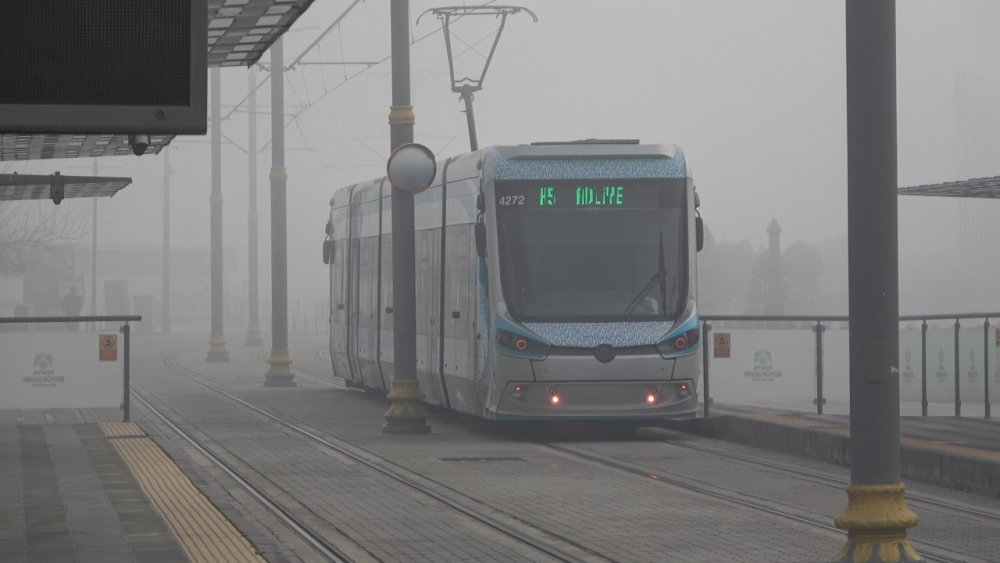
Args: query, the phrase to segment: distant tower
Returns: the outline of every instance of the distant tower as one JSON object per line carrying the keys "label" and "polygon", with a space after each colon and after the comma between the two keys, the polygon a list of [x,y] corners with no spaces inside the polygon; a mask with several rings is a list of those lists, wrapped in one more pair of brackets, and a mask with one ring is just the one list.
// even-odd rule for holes
{"label": "distant tower", "polygon": [[780,315],[784,313],[783,301],[782,272],[780,242],[781,227],[773,218],[767,229],[769,237],[768,254],[768,267],[766,285],[766,297],[764,314],[769,315]]}

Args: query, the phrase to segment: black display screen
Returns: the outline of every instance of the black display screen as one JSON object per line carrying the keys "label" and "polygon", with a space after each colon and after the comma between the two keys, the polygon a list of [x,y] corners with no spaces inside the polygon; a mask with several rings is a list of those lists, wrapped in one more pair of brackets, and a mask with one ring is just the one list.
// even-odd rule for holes
{"label": "black display screen", "polygon": [[191,64],[193,44],[191,34],[192,0],[148,1],[130,0],[1,0],[0,5],[0,59],[5,77],[0,83],[0,104],[18,105],[191,106]]}

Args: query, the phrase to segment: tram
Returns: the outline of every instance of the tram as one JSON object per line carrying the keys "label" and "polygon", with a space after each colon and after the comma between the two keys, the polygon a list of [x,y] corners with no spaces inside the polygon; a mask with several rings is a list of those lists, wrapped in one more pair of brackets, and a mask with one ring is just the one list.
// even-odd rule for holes
{"label": "tram", "polygon": [[[588,140],[487,148],[440,161],[431,187],[415,197],[416,305],[417,376],[425,402],[490,420],[598,420],[643,421],[694,417],[697,409],[699,321],[696,303],[696,256],[704,238],[698,198],[682,149],[676,146],[640,144],[629,140]],[[391,188],[385,177],[340,188],[332,197],[324,256],[330,275],[330,355],[334,373],[352,387],[378,392],[388,392],[393,375],[392,243]]]}

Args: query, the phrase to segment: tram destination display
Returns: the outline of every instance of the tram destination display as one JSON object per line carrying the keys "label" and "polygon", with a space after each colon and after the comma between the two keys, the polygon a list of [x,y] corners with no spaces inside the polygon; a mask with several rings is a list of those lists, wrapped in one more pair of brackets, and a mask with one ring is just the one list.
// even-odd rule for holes
{"label": "tram destination display", "polygon": [[534,180],[497,182],[496,201],[499,208],[504,210],[525,209],[534,210],[557,209],[646,209],[679,205],[682,200],[684,182],[679,181],[620,179],[598,179],[594,180]]}

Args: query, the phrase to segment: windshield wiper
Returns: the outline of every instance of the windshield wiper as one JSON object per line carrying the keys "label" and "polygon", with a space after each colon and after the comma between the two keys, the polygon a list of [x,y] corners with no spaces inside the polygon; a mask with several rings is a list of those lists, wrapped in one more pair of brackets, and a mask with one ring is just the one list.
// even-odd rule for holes
{"label": "windshield wiper", "polygon": [[643,286],[636,296],[632,299],[622,314],[627,315],[631,313],[638,305],[650,290],[655,281],[659,280],[660,294],[661,300],[660,307],[664,309],[667,301],[666,292],[666,274],[665,263],[663,253],[663,235],[661,229],[659,237],[659,248],[658,269]]}

